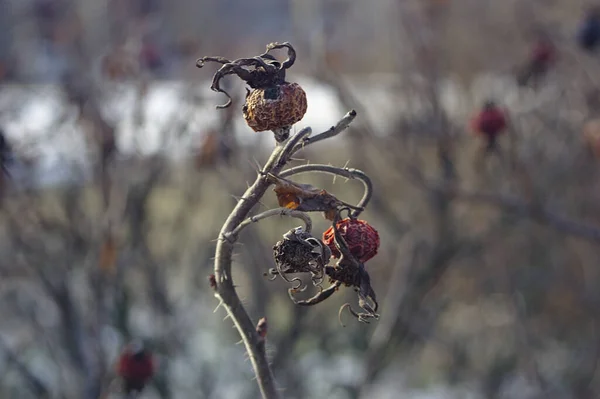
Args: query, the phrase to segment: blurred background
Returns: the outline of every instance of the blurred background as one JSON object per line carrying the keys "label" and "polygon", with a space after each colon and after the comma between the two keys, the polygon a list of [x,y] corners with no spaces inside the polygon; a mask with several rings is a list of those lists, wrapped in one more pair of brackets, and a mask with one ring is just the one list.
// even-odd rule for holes
{"label": "blurred background", "polygon": [[[111,386],[113,366],[125,342],[141,337],[158,359],[158,373],[139,398],[258,398],[259,393],[239,335],[216,302],[208,283],[219,228],[274,146],[272,133],[255,133],[242,121],[243,84],[230,76],[224,84],[235,99],[232,108],[215,110],[226,98],[210,90],[214,64],[198,70],[194,63],[200,56],[217,55],[232,59],[259,55],[271,41],[291,41],[299,56],[287,79],[301,84],[308,96],[308,112],[292,131],[311,125],[315,133],[328,129],[352,108],[359,114],[348,132],[303,151],[295,164],[320,163],[359,168],[372,178],[376,193],[364,216],[382,236],[379,254],[366,265],[380,303],[381,319],[366,326],[344,314],[345,329],[338,323],[338,307],[357,296],[347,288],[316,307],[294,307],[283,280],[270,281],[263,274],[274,265],[271,247],[299,221],[271,218],[245,230],[235,257],[234,280],[253,320],[269,317],[268,355],[284,398],[599,398],[600,304],[600,190],[599,55],[577,43],[577,32],[592,2],[577,0],[73,0],[0,0],[0,129],[3,135],[0,223],[0,398],[121,398]],[[510,123],[498,140],[501,157],[487,156],[484,137],[471,133],[468,122],[490,98],[506,111]],[[361,185],[318,174],[296,180],[318,186],[351,203],[360,199]],[[556,58],[537,70],[535,46],[543,36],[555,47]],[[270,189],[256,212],[278,206]],[[316,214],[314,232],[325,231],[329,222]],[[533,77],[524,84],[517,78],[524,69]]]}

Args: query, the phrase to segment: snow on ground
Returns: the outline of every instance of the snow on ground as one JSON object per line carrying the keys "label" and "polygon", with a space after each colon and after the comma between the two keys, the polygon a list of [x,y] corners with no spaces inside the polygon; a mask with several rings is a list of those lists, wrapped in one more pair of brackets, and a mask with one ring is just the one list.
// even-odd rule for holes
{"label": "snow on ground", "polygon": [[[111,87],[102,106],[105,116],[116,125],[118,148],[124,154],[149,154],[164,151],[174,158],[185,157],[198,146],[204,133],[218,124],[220,116],[215,106],[225,101],[225,96],[211,91],[209,82],[200,82],[196,87],[187,82],[164,81],[151,83],[141,106],[142,124],[136,124],[136,106],[138,102],[135,87],[124,85]],[[78,110],[65,105],[64,96],[60,88],[54,85],[7,85],[0,88],[0,125],[23,157],[36,157],[34,184],[52,184],[75,178],[75,171],[89,173],[84,136],[75,122]],[[396,75],[371,75],[360,77],[341,77],[356,101],[360,102],[367,114],[363,116],[369,120],[378,135],[389,134],[397,120],[403,115],[419,113],[423,110],[423,102],[408,92],[404,96]],[[492,95],[514,108],[523,107],[524,101],[531,107],[544,96],[528,97],[524,100],[508,76],[483,76],[474,83],[469,92],[448,80],[441,87],[441,101],[451,118],[464,118],[482,98]],[[294,80],[300,83],[305,90],[309,99],[308,111],[302,121],[294,127],[294,131],[310,125],[315,133],[326,130],[348,111],[338,99],[335,90],[307,76],[294,76]],[[260,140],[267,145],[273,144],[265,135],[252,132],[246,125],[240,112],[235,122],[236,135],[242,144]],[[243,93],[241,85],[236,85],[232,91]],[[14,175],[24,174],[16,166]],[[553,89],[549,88],[545,96],[550,96]]]}

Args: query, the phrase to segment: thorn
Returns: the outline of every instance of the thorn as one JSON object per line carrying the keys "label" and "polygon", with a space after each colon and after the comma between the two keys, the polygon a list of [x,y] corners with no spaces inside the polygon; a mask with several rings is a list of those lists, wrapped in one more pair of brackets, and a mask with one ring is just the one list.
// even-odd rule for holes
{"label": "thorn", "polygon": [[[347,170],[348,170],[348,166],[350,162],[350,160],[347,160],[342,169]],[[345,183],[346,183],[350,180],[349,178],[345,178]]]}
{"label": "thorn", "polygon": [[266,208],[268,207],[262,202],[261,201],[257,201],[257,205],[258,204],[263,207]]}
{"label": "thorn", "polygon": [[233,236],[230,232],[226,232],[221,234],[221,239],[225,241],[226,241],[231,244],[235,243],[235,240]]}
{"label": "thorn", "polygon": [[242,196],[238,196],[231,194],[230,193],[231,197],[232,197],[237,201],[246,201],[249,199],[247,198]]}
{"label": "thorn", "polygon": [[262,170],[262,167],[256,158],[253,157],[253,161],[254,163],[253,167],[255,167],[255,169],[258,173],[259,172]]}
{"label": "thorn", "polygon": [[213,311],[213,313],[216,313],[221,306],[223,305],[222,301],[221,300]]}

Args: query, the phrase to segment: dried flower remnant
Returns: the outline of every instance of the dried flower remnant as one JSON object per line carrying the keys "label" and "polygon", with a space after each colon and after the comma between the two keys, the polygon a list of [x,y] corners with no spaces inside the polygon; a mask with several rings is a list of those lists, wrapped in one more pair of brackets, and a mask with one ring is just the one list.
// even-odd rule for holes
{"label": "dried flower remnant", "polygon": [[302,282],[297,278],[290,280],[286,277],[287,274],[310,273],[312,281],[316,284],[321,284],[324,274],[324,268],[330,259],[331,253],[328,247],[320,240],[304,230],[301,226],[291,230],[284,235],[282,240],[278,241],[273,247],[276,268],[268,270],[270,274],[276,277],[278,275],[288,282],[298,282],[298,285],[291,290],[296,291],[300,289]]}
{"label": "dried flower remnant", "polygon": [[[349,304],[344,304],[339,312],[347,308],[360,322],[369,323],[369,319],[378,319],[376,294],[370,283],[370,277],[364,266],[364,263],[351,251],[355,251],[364,258],[370,259],[376,254],[379,243],[379,237],[376,231],[364,222],[360,223],[361,234],[353,233],[347,236],[347,231],[343,233],[340,227],[348,224],[347,220],[355,220],[351,218],[341,219],[340,214],[342,210],[351,210],[348,208],[342,208],[336,214],[332,228],[332,235],[331,240],[338,254],[339,261],[333,266],[326,265],[323,270],[329,278],[331,285],[325,289],[321,289],[319,280],[319,292],[314,296],[305,300],[298,300],[292,295],[299,291],[298,287],[289,290],[290,297],[296,305],[309,306],[316,305],[332,296],[341,286],[352,287],[357,291],[359,299],[358,304],[364,312],[355,312]],[[355,246],[351,248],[343,235],[356,239],[364,235],[368,236],[367,240],[371,240],[371,244],[367,244],[367,251],[362,247]],[[323,241],[323,245],[328,248],[328,244]]]}
{"label": "dried flower remnant", "polygon": [[[212,91],[224,93],[228,98],[228,102],[217,108],[225,108],[230,106],[232,102],[229,94],[220,87],[220,80],[227,75],[235,74],[250,86],[242,109],[244,118],[249,126],[256,132],[271,130],[275,133],[276,141],[281,142],[287,139],[292,125],[301,120],[307,110],[307,100],[305,92],[300,85],[286,81],[286,71],[295,63],[296,53],[291,44],[285,43],[272,43],[267,46],[266,52],[258,56],[250,58],[243,58],[232,61],[222,57],[203,57],[197,60],[196,66],[201,69],[208,61],[222,64],[221,68],[215,73],[211,87]],[[288,48],[288,57],[285,61],[280,62],[268,52],[282,48]]]}

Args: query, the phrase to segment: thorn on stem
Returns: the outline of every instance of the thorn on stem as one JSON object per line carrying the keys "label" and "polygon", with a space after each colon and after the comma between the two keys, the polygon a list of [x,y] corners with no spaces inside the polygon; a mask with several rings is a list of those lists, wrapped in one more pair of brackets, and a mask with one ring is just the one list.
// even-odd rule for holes
{"label": "thorn on stem", "polygon": [[221,235],[221,239],[225,241],[226,241],[231,244],[235,242],[235,240],[232,233],[230,232],[226,232]]}

